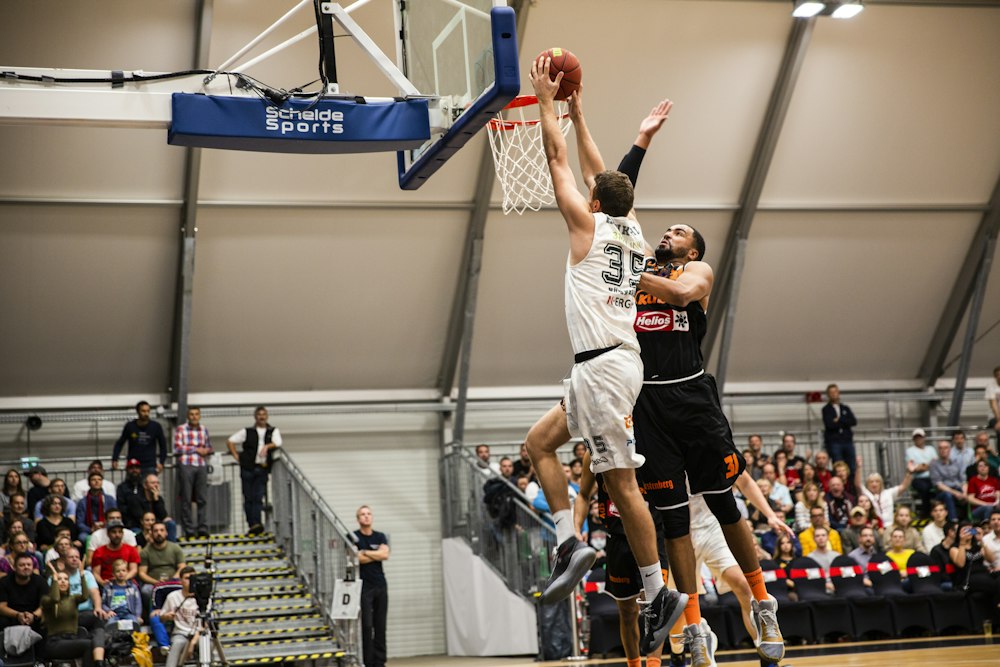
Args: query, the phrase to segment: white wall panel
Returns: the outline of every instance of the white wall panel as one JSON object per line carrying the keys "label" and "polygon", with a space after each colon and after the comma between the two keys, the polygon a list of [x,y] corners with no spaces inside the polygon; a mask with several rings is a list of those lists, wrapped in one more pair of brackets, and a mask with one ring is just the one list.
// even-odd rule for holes
{"label": "white wall panel", "polygon": [[200,212],[192,336],[191,386],[193,391],[307,390],[312,389],[382,389],[432,387],[443,351],[443,332],[452,303],[466,216],[456,212],[421,212],[326,210],[254,210],[211,209]]}
{"label": "white wall panel", "polygon": [[[976,334],[969,378],[992,378],[993,369],[1000,365],[1000,265],[1000,253],[996,253],[993,259],[991,272],[984,299]],[[963,317],[954,342],[945,361],[946,366],[943,378],[954,379],[957,372],[968,325],[968,312]],[[984,415],[989,412],[983,397],[983,392],[977,390],[966,393],[966,401],[980,405]]]}
{"label": "white wall panel", "polygon": [[119,207],[3,206],[0,212],[0,360],[3,376],[0,393],[5,396],[119,393],[161,391],[168,383],[173,300],[177,255],[177,210]]}

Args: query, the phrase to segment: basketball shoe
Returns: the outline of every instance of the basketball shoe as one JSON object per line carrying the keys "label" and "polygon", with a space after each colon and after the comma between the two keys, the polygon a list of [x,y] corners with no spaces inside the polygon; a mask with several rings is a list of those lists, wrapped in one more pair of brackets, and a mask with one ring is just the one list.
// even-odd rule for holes
{"label": "basketball shoe", "polygon": [[541,604],[550,604],[560,601],[568,596],[591,568],[596,560],[596,550],[572,536],[559,545],[555,555],[555,565],[540,599]]}
{"label": "basketball shoe", "polygon": [[639,600],[640,610],[644,624],[640,645],[641,651],[647,655],[664,643],[669,634],[670,630],[683,613],[688,600],[688,595],[663,587],[651,602]]}
{"label": "basketball shoe", "polygon": [[784,655],[784,644],[776,616],[778,605],[774,597],[769,595],[768,599],[761,601],[751,600],[751,616],[756,633],[755,644],[759,657],[775,662],[782,659]]}
{"label": "basketball shoe", "polygon": [[714,657],[718,642],[717,637],[703,618],[699,624],[692,624],[684,627],[684,634],[687,649],[691,657],[691,667],[717,667]]}

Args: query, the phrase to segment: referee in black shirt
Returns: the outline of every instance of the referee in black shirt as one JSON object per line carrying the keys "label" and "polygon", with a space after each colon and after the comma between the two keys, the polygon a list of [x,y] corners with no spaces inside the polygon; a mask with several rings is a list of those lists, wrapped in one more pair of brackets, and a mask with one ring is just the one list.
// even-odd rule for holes
{"label": "referee in black shirt", "polygon": [[369,506],[363,505],[357,509],[356,517],[360,527],[355,533],[359,550],[360,576],[363,583],[361,603],[362,625],[362,642],[363,658],[365,667],[385,667],[386,659],[386,626],[388,599],[386,579],[384,575],[382,562],[389,558],[390,552],[387,535],[372,529],[373,515]]}

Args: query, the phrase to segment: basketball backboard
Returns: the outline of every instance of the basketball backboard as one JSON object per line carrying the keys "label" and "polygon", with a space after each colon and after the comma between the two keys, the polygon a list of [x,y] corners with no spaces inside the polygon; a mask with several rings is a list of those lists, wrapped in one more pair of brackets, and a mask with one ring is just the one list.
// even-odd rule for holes
{"label": "basketball backboard", "polygon": [[503,0],[395,0],[397,12],[397,58],[400,69],[422,94],[437,97],[440,111],[431,127],[431,139],[417,149],[399,152],[400,186],[405,189],[416,189],[436,170],[518,94],[520,83],[514,11]]}

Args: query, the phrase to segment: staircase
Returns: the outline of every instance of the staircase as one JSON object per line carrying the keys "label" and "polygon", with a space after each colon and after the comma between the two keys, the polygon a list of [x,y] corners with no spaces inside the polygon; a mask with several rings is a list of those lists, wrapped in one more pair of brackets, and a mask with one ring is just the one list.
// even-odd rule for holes
{"label": "staircase", "polygon": [[276,663],[310,661],[315,665],[343,664],[345,655],[312,595],[299,578],[293,565],[269,534],[255,536],[224,534],[205,538],[184,538],[179,542],[184,551],[186,562],[202,571],[209,546],[216,570],[216,586],[214,598],[214,617],[218,626],[220,640],[227,662],[232,665],[272,665]]}

